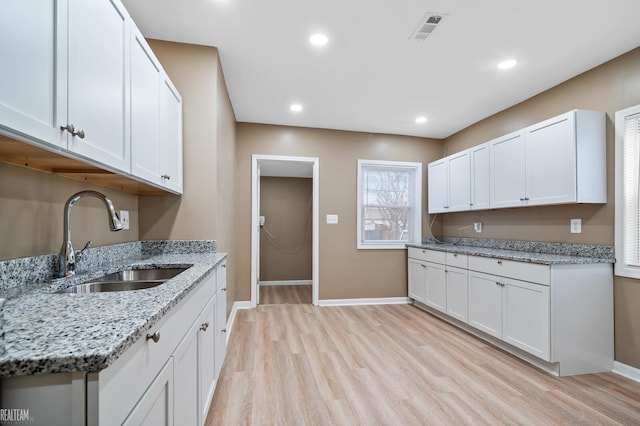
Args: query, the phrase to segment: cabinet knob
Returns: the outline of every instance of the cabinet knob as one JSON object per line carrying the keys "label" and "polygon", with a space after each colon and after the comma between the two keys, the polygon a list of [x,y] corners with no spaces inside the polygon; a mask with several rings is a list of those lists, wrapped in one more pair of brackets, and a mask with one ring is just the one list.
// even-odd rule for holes
{"label": "cabinet knob", "polygon": [[422,264],[420,265],[424,268],[426,268],[426,265]]}
{"label": "cabinet knob", "polygon": [[448,206],[444,206],[445,209],[448,209],[450,207]]}
{"label": "cabinet knob", "polygon": [[529,198],[527,197],[524,198],[525,201],[529,201]]}
{"label": "cabinet knob", "polygon": [[458,257],[458,254],[456,253],[453,254],[454,257]]}
{"label": "cabinet knob", "polygon": [[154,332],[156,333],[146,335],[146,341],[151,340],[153,340],[154,343],[157,343],[160,339],[160,332],[158,331]]}
{"label": "cabinet knob", "polygon": [[525,199],[526,198],[522,197],[518,200],[523,201],[525,201]]}
{"label": "cabinet knob", "polygon": [[226,268],[227,267],[226,263],[221,266],[224,268]]}
{"label": "cabinet knob", "polygon": [[226,328],[224,329],[222,329],[221,332],[226,333],[227,332]]}
{"label": "cabinet knob", "polygon": [[203,330],[201,331],[206,332],[209,326],[209,322],[208,321],[202,324],[201,325],[200,330]]}
{"label": "cabinet knob", "polygon": [[222,291],[225,291],[226,293],[227,289],[225,286],[223,289],[222,287]]}
{"label": "cabinet knob", "polygon": [[171,179],[170,175],[164,174],[160,177],[163,179],[169,180]]}
{"label": "cabinet knob", "polygon": [[503,262],[500,260],[499,261],[498,259],[497,264],[502,265]]}
{"label": "cabinet knob", "polygon": [[79,132],[71,132],[72,136],[77,136],[81,139],[84,139],[85,136],[85,132],[82,130],[77,131]]}
{"label": "cabinet knob", "polygon": [[66,131],[65,130],[73,134],[74,134],[75,130],[75,127],[73,126],[74,125],[70,123],[64,126],[60,126],[60,128],[62,131]]}

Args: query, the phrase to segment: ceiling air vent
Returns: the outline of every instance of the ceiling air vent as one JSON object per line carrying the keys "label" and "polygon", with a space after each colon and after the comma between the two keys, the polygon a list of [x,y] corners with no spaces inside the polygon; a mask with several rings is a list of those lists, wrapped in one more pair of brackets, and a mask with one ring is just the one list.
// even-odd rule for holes
{"label": "ceiling air vent", "polygon": [[428,12],[420,22],[417,26],[415,31],[414,31],[409,39],[421,41],[426,40],[437,27],[444,19],[448,15],[444,14],[431,12]]}

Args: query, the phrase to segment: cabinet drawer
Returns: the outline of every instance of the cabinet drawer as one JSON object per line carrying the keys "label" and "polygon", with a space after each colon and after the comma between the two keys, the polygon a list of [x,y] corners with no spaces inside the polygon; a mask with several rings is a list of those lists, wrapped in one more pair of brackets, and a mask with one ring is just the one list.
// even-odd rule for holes
{"label": "cabinet drawer", "polygon": [[462,268],[467,269],[468,267],[468,255],[464,254],[455,253],[451,253],[447,252],[446,255],[446,265],[449,266]]}
{"label": "cabinet drawer", "polygon": [[415,259],[436,263],[445,264],[446,258],[446,253],[441,251],[432,250],[409,247],[408,256]]}
{"label": "cabinet drawer", "polygon": [[550,285],[550,266],[546,265],[536,264],[491,258],[473,256],[469,256],[468,264],[468,268],[472,270],[495,275],[517,279],[524,281],[532,282],[546,285]]}
{"label": "cabinet drawer", "polygon": [[215,290],[215,274],[211,273],[171,312],[166,315],[146,333],[160,333],[160,338],[157,343],[150,339],[146,340],[144,335],[113,364],[98,374],[99,386],[99,412],[100,424],[121,423],[129,413],[170,357],[208,301],[213,297]]}

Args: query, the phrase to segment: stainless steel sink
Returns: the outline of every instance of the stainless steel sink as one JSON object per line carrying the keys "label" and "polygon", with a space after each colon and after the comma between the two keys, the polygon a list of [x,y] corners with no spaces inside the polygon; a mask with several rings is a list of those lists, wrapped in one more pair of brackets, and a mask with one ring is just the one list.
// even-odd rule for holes
{"label": "stainless steel sink", "polygon": [[146,289],[158,286],[176,276],[188,268],[157,268],[155,269],[135,269],[122,271],[103,276],[85,283],[80,284],[60,290],[59,293],[83,293],[102,292],[129,291]]}

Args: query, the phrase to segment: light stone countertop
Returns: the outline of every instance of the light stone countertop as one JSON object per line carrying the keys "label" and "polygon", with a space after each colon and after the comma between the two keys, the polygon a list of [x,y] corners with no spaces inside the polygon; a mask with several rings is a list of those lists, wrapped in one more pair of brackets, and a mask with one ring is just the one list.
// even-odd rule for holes
{"label": "light stone countertop", "polygon": [[447,242],[443,243],[431,242],[424,242],[421,244],[406,244],[410,247],[470,255],[523,262],[549,265],[556,264],[581,264],[604,263],[615,263],[615,259],[611,257],[596,254],[589,252],[580,253],[585,255],[546,253],[490,247],[482,247],[466,245],[460,245]]}
{"label": "light stone countertop", "polygon": [[[135,342],[149,330],[226,258],[226,253],[216,253],[214,241],[213,252],[177,253],[164,253],[140,255],[138,259],[131,258],[114,262],[113,266],[104,265],[57,283],[29,284],[21,285],[20,290],[10,289],[5,292],[9,299],[3,307],[6,351],[0,358],[0,377],[81,371],[94,372],[107,368]],[[65,294],[55,293],[58,289],[132,267],[140,269],[160,267],[190,267],[174,278],[157,287],[136,291],[75,294]]]}

